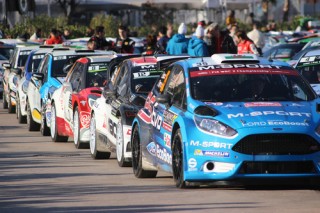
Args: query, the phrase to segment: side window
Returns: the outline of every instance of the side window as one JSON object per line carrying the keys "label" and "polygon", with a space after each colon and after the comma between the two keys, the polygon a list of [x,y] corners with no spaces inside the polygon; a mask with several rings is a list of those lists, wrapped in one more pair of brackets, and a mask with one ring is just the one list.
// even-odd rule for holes
{"label": "side window", "polygon": [[41,62],[40,66],[39,67],[39,72],[44,74],[44,82],[46,82],[48,78],[47,73],[48,75],[48,68],[49,56],[46,56]]}
{"label": "side window", "polygon": [[115,85],[114,85],[116,89],[118,95],[123,96],[126,94],[128,88],[127,81],[128,74],[129,68],[127,64],[124,64],[121,68],[118,78],[119,79],[116,79]]}
{"label": "side window", "polygon": [[78,63],[74,69],[74,70],[70,78],[70,81],[72,88],[73,91],[78,91],[80,87],[82,79],[81,73],[82,67],[83,69],[83,64],[79,63]]}
{"label": "side window", "polygon": [[171,74],[170,75],[167,83],[164,90],[164,94],[168,94],[171,98],[171,102],[173,106],[174,105],[180,108],[185,109],[186,107],[186,92],[185,79],[184,75],[183,68],[179,66],[175,66],[177,67],[174,67]]}

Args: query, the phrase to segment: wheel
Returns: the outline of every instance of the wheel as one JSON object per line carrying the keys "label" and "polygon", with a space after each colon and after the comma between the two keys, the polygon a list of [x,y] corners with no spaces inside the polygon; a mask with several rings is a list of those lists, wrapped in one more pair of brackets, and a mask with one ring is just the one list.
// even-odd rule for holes
{"label": "wheel", "polygon": [[74,140],[74,144],[77,149],[86,148],[88,147],[88,144],[80,141],[80,119],[78,107],[76,107],[73,116],[73,128]]}
{"label": "wheel", "polygon": [[8,103],[6,97],[7,97],[5,92],[4,91],[3,98],[3,109],[8,109]]}
{"label": "wheel", "polygon": [[21,109],[19,96],[18,94],[16,98],[17,103],[16,108],[16,113],[18,121],[18,123],[23,124],[23,123],[27,123],[27,118],[26,116],[22,116],[21,111]]}
{"label": "wheel", "polygon": [[183,160],[182,139],[180,129],[177,129],[177,130],[174,135],[173,139],[172,156],[172,164],[173,178],[175,182],[176,187],[179,188],[186,188],[187,186],[186,182],[184,180],[183,161]]}
{"label": "wheel", "polygon": [[125,159],[124,156],[124,151],[125,147],[124,146],[123,129],[122,123],[120,120],[117,125],[116,142],[116,147],[117,161],[119,166],[122,167],[128,167],[132,166],[132,164],[131,160]]}
{"label": "wheel", "polygon": [[28,130],[31,131],[39,131],[40,127],[40,125],[33,120],[31,111],[29,103],[27,103],[27,122]]}
{"label": "wheel", "polygon": [[50,128],[50,133],[52,141],[57,142],[66,142],[68,141],[68,137],[66,136],[62,136],[58,134],[58,125],[56,119],[56,112],[54,102],[51,109],[51,113]]}
{"label": "wheel", "polygon": [[157,173],[157,171],[148,171],[143,169],[142,166],[142,154],[140,141],[139,130],[137,124],[133,129],[131,141],[132,143],[132,163],[133,171],[134,175],[138,178],[152,178],[156,177]]}
{"label": "wheel", "polygon": [[95,116],[96,115],[92,114],[90,122],[90,140],[89,145],[90,143],[90,149],[91,157],[94,159],[109,159],[111,154],[111,152],[101,152],[97,150],[97,146],[98,134],[96,129]]}
{"label": "wheel", "polygon": [[44,103],[41,108],[41,120],[40,131],[43,136],[49,136],[50,134],[50,129],[47,125],[46,115],[45,110]]}

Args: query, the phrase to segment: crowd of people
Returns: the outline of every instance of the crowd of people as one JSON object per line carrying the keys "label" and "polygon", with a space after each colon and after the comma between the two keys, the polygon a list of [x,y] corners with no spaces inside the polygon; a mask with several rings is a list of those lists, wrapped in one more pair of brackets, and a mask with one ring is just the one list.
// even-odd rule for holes
{"label": "crowd of people", "polygon": [[[165,53],[172,55],[187,54],[191,56],[210,56],[216,53],[229,53],[238,54],[251,53],[261,55],[264,44],[264,36],[259,28],[259,24],[254,21],[254,14],[251,12],[246,21],[247,25],[252,27],[252,31],[246,32],[240,29],[236,20],[234,11],[231,11],[225,21],[225,25],[222,25],[215,22],[210,22],[200,21],[192,28],[192,32],[188,34],[188,29],[186,23],[181,23],[178,28],[177,32],[174,32],[172,24],[158,27],[153,25],[150,34],[146,36],[146,44],[144,50],[145,54]],[[129,36],[129,30],[127,26],[121,25],[118,28],[118,36],[115,41],[108,41],[105,37],[105,30],[103,26],[97,26],[94,30],[88,28],[86,36],[90,37],[86,47],[92,50],[96,49],[103,50],[112,50],[119,53],[134,53],[135,42]],[[59,31],[52,28],[49,38],[44,41],[44,44],[60,44],[70,38],[70,30]],[[42,35],[41,29],[36,29],[35,33],[29,38],[33,40],[41,39]]]}

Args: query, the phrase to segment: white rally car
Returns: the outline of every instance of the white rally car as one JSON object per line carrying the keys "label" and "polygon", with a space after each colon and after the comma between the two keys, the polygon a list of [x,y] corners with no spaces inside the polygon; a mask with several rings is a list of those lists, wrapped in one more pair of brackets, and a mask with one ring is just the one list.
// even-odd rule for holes
{"label": "white rally car", "polygon": [[51,101],[51,118],[50,129],[51,137],[54,142],[60,141],[69,137],[73,137],[75,146],[77,148],[83,148],[88,146],[89,142],[89,127],[91,107],[94,101],[101,96],[102,89],[107,80],[107,72],[112,59],[116,57],[114,53],[101,56],[89,56],[78,59],[68,73],[66,79],[60,88],[59,88],[53,93]]}
{"label": "white rally car", "polygon": [[[60,87],[73,63],[79,58],[89,55],[101,55],[104,51],[81,50],[77,50],[66,48],[56,48],[45,55],[43,59],[42,59],[38,68],[38,72],[32,74],[31,80],[28,86],[26,102],[27,102],[27,122],[29,131],[37,131],[40,129],[41,135],[50,135],[50,131],[49,127],[51,114],[50,107],[50,100],[54,91]],[[49,108],[47,104],[47,103],[49,103]]]}
{"label": "white rally car", "polygon": [[90,150],[92,158],[97,159],[110,157],[111,152],[116,152],[117,157],[117,161],[120,167],[131,166],[131,147],[130,143],[131,133],[131,125],[134,118],[139,109],[143,106],[148,93],[152,88],[158,77],[162,74],[162,69],[156,65],[160,61],[166,60],[171,61],[189,57],[190,56],[150,56],[132,58],[125,60],[120,64],[106,87],[105,87],[101,97],[96,100],[92,108],[90,126]]}
{"label": "white rally car", "polygon": [[25,46],[17,45],[14,50],[14,51],[9,60],[9,63],[3,63],[2,66],[4,67],[5,71],[4,70],[3,85],[4,89],[3,94],[3,108],[8,110],[9,113],[15,113],[16,99],[17,85],[18,81],[21,77],[21,73],[23,72],[25,64],[29,55],[31,51],[39,48],[40,47],[35,45],[31,46]]}
{"label": "white rally car", "polygon": [[30,82],[32,73],[37,72],[38,67],[45,54],[53,50],[53,46],[40,46],[40,48],[35,50],[31,51],[26,62],[22,76],[18,81],[17,85],[16,102],[16,112],[17,118],[19,123],[26,123],[27,113],[27,103],[26,105],[27,90],[29,83]]}

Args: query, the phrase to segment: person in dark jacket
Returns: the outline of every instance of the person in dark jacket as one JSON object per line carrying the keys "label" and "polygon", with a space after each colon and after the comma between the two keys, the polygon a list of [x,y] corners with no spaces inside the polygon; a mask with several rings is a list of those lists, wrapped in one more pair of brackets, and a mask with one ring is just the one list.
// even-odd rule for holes
{"label": "person in dark jacket", "polygon": [[196,30],[195,35],[195,36],[191,38],[188,44],[188,54],[191,56],[200,56],[204,57],[209,56],[209,54],[206,43],[203,40],[204,35],[204,31],[203,27],[199,25]]}
{"label": "person in dark jacket", "polygon": [[112,47],[112,43],[106,40],[105,36],[103,35],[105,34],[104,27],[102,26],[97,26],[95,30],[95,35],[90,38],[89,41],[95,41],[97,46],[96,45],[96,49],[101,50],[108,50]]}
{"label": "person in dark jacket", "polygon": [[169,41],[166,50],[166,52],[171,55],[187,54],[188,50],[188,44],[189,40],[185,37],[186,31],[187,33],[187,28],[185,24],[183,23],[181,23],[178,29],[178,33],[173,36]]}
{"label": "person in dark jacket", "polygon": [[212,35],[213,35],[211,43],[211,47],[214,50],[210,49],[213,50],[210,52],[214,54],[217,53],[228,53],[237,54],[237,47],[234,42],[233,38],[229,35],[229,31],[228,29],[220,30],[219,25],[216,23],[212,23],[210,26],[212,30]]}
{"label": "person in dark jacket", "polygon": [[167,27],[163,26],[159,28],[158,34],[159,40],[157,42],[157,52],[160,53],[166,53],[166,50],[167,44],[169,40],[168,36],[166,35],[167,31]]}
{"label": "person in dark jacket", "polygon": [[134,51],[134,47],[135,43],[132,39],[128,37],[128,29],[126,26],[121,25],[118,29],[119,36],[116,40],[115,45],[116,52],[123,53],[133,53]]}

